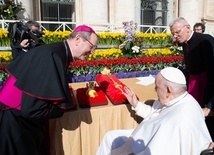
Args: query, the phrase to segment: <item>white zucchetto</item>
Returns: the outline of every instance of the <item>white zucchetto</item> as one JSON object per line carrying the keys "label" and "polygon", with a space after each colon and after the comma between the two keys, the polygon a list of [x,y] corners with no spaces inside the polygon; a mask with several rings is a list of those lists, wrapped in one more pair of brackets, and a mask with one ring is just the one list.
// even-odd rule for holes
{"label": "white zucchetto", "polygon": [[179,68],[169,67],[165,67],[167,68],[162,69],[160,72],[161,75],[166,79],[171,82],[173,82],[179,84],[186,84],[186,79],[184,75],[181,70],[177,69]]}

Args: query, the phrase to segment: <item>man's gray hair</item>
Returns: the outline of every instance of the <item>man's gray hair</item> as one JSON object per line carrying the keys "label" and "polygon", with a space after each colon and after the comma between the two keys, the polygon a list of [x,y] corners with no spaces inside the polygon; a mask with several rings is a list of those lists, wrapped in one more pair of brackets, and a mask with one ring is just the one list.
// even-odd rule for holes
{"label": "man's gray hair", "polygon": [[182,17],[178,17],[176,18],[172,21],[169,23],[169,27],[173,26],[175,23],[183,23],[185,25],[189,25],[189,24],[186,19],[185,19]]}
{"label": "man's gray hair", "polygon": [[187,92],[187,85],[185,84],[180,84],[172,82],[166,79],[164,79],[165,81],[165,85],[169,86],[173,89],[176,94],[181,94],[185,92],[186,90]]}

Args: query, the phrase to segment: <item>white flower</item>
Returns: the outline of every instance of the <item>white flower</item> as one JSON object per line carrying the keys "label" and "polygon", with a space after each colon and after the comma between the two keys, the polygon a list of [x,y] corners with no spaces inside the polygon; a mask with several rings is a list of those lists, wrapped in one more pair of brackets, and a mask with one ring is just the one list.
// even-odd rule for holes
{"label": "white flower", "polygon": [[181,51],[183,50],[182,46],[178,46],[178,48],[177,49]]}
{"label": "white flower", "polygon": [[132,48],[132,52],[135,53],[139,53],[140,51],[140,47],[136,46],[133,46]]}

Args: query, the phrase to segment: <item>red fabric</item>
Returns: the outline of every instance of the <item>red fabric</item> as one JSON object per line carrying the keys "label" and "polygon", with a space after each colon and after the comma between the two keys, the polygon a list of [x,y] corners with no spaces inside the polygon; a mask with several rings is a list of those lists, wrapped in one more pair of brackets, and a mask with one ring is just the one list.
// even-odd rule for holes
{"label": "red fabric", "polygon": [[81,88],[77,89],[77,98],[79,105],[79,107],[84,108],[86,108],[96,106],[107,105],[108,103],[108,101],[104,93],[100,88],[101,87],[95,87],[95,91],[96,91],[98,95],[95,97],[94,98],[87,95],[86,94],[87,88]]}
{"label": "red fabric", "polygon": [[[106,95],[112,103],[112,104],[116,105],[129,103],[128,102],[126,98],[122,93],[120,89],[116,88],[113,81],[107,76],[105,75],[101,75],[101,74],[96,76],[96,80],[101,89],[105,92]],[[122,83],[116,76],[112,75],[110,75],[114,81],[121,85],[122,86],[122,90],[125,85],[125,84]]]}

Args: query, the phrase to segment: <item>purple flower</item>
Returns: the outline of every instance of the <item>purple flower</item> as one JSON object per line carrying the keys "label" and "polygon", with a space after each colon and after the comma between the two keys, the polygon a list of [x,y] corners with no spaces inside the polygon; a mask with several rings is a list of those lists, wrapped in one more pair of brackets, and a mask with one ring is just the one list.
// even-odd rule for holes
{"label": "purple flower", "polygon": [[133,41],[135,37],[135,32],[137,28],[137,23],[134,23],[134,21],[130,21],[128,22],[123,22],[123,25],[126,36],[126,40],[129,41]]}
{"label": "purple flower", "polygon": [[[143,71],[127,72],[123,72],[121,71],[117,73],[114,73],[114,74],[118,79],[129,78],[139,77],[143,77],[151,75],[157,75],[159,71],[160,70],[153,70],[149,71]],[[93,81],[95,81],[95,78],[97,74],[96,73],[92,73],[90,74],[85,75],[87,76],[80,75],[82,76],[73,76],[69,78],[69,82],[73,83],[78,82]]]}

